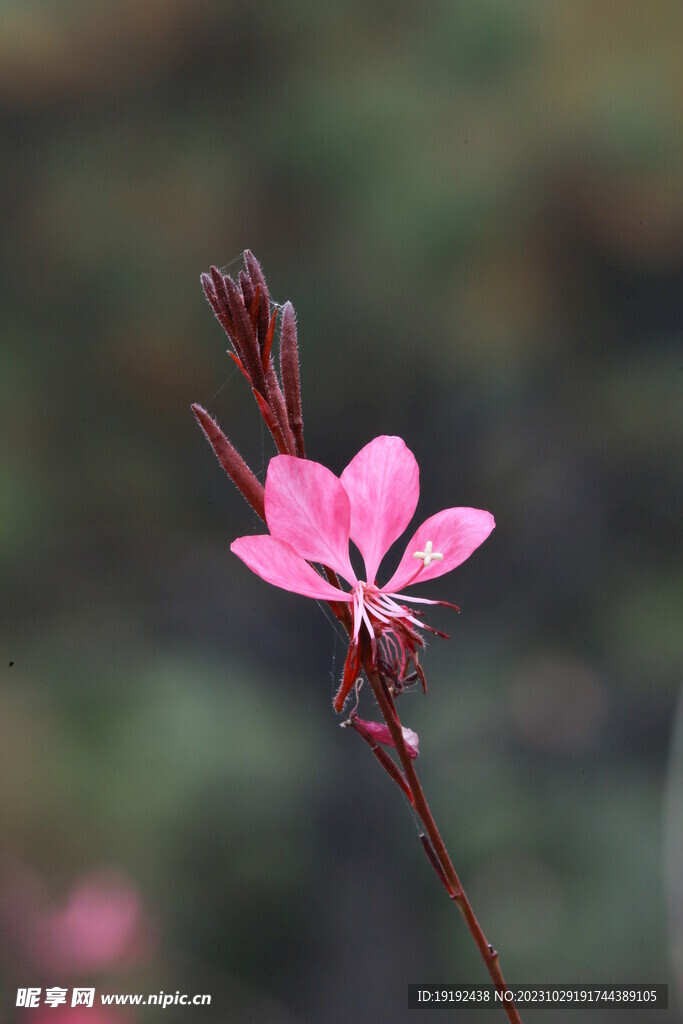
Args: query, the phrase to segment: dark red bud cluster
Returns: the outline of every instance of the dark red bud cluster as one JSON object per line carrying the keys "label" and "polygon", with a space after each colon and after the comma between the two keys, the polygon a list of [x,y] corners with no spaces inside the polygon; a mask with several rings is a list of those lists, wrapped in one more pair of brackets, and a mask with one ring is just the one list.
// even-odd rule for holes
{"label": "dark red bud cluster", "polygon": [[[237,282],[213,265],[201,278],[202,287],[216,317],[228,336],[233,350],[227,352],[249,383],[260,413],[272,436],[279,453],[305,458],[301,404],[298,348],[295,311],[291,303],[287,301],[281,309],[280,352],[280,376],[278,380],[272,356],[279,306],[272,307],[267,285],[259,263],[249,249],[243,255],[245,267],[239,273]],[[196,403],[192,411],[224,470],[257,514],[264,520],[264,488],[209,413]]]}
{"label": "dark red bud cluster", "polygon": [[229,354],[249,383],[261,414],[281,454],[305,457],[299,374],[298,350],[294,310],[289,302],[283,307],[280,346],[280,380],[275,369],[272,353],[278,310],[278,306],[272,309],[267,286],[260,265],[249,250],[244,251],[245,269],[240,271],[237,282],[214,266],[201,277],[202,287],[217,319],[228,335],[233,350]]}

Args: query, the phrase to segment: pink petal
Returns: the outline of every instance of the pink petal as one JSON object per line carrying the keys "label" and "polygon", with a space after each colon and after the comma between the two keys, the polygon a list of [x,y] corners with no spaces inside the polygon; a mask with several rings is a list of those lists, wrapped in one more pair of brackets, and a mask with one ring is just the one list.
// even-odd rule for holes
{"label": "pink petal", "polygon": [[339,572],[353,585],[357,582],[349,558],[350,512],[349,500],[338,478],[327,468],[315,462],[281,454],[272,459],[268,468],[265,489],[265,516],[272,536],[287,543],[304,559],[321,563]]}
{"label": "pink petal", "polygon": [[267,582],[286,590],[309,597],[326,600],[347,601],[351,600],[351,595],[338,590],[321,577],[291,546],[283,541],[268,535],[256,535],[236,539],[231,546],[231,551],[239,557],[251,570]]}
{"label": "pink petal", "polygon": [[351,538],[361,551],[365,561],[368,582],[373,582],[384,554],[407,527],[415,511],[419,495],[419,469],[414,456],[400,437],[380,436],[369,443],[358,453],[341,475],[341,482],[351,503]]}
{"label": "pink petal", "polygon": [[[398,591],[410,584],[431,580],[450,571],[465,561],[480,544],[489,536],[495,525],[494,518],[489,512],[472,508],[462,507],[443,510],[425,521],[414,534],[393,577],[381,590],[386,593]],[[415,552],[424,552],[428,541],[432,541],[432,551],[443,555],[443,560],[434,560],[420,571],[420,560],[414,557]]]}
{"label": "pink petal", "polygon": [[413,759],[417,758],[419,751],[419,738],[417,733],[413,730],[407,727],[402,727],[403,738],[410,756]]}

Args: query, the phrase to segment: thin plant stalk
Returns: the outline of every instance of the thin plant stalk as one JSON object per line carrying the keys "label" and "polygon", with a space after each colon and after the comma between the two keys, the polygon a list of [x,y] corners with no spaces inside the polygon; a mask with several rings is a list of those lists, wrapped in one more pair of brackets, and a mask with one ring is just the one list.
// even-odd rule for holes
{"label": "thin plant stalk", "polygon": [[503,1006],[511,1024],[521,1024],[521,1018],[511,998],[501,969],[497,950],[488,942],[469,901],[448,853],[425,796],[411,757],[407,750],[400,721],[392,698],[372,661],[369,646],[362,637],[360,641],[362,645],[361,658],[366,676],[385,722],[390,732],[400,760],[404,776],[412,795],[413,807],[424,828],[452,894],[451,898],[460,911],[485,964],[497,992],[505,996]]}
{"label": "thin plant stalk", "polygon": [[[213,266],[209,275],[202,275],[203,288],[216,316],[232,342],[235,353],[229,353],[251,385],[260,413],[271,431],[279,453],[294,453],[305,459],[298,361],[295,313],[289,302],[284,308],[281,338],[281,388],[270,357],[275,325],[275,310],[271,316],[268,291],[260,266],[248,249],[245,256],[247,270],[240,275],[240,288],[226,275]],[[487,940],[457,874],[426,799],[405,740],[390,684],[382,675],[368,633],[361,629],[353,668],[363,669],[397,752],[402,771],[376,743],[369,741],[377,759],[411,803],[425,831],[420,838],[433,870],[460,911],[485,964],[496,991],[504,997],[502,1005],[511,1024],[522,1024],[502,972],[497,951]],[[195,404],[193,411],[222,466],[257,514],[265,519],[263,487],[207,412]],[[352,615],[347,603],[328,601],[329,606],[348,634],[353,637]],[[341,590],[339,579],[333,570],[323,566],[323,573],[330,584]],[[340,711],[348,689],[339,693],[335,710]],[[424,675],[416,660],[417,672],[425,688]],[[350,678],[345,682],[349,689],[354,680]]]}

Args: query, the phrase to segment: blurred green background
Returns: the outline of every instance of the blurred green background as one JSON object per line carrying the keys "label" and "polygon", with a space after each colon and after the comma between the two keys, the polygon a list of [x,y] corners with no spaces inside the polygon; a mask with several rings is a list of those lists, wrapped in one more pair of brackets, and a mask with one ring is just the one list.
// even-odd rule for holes
{"label": "blurred green background", "polygon": [[[457,622],[438,612],[451,641],[433,640],[425,659],[430,694],[406,696],[402,715],[421,736],[420,775],[459,872],[509,979],[521,982],[670,982],[671,1021],[683,972],[683,739],[676,740],[681,592],[675,556],[683,252],[681,2],[493,1],[258,3],[179,0],[1,0],[0,9],[1,316],[0,559],[2,576],[0,730],[2,994],[8,1020],[29,1018],[14,1007],[17,985],[93,983],[102,992],[211,992],[213,1007],[163,1013],[166,1021],[401,1022],[425,1017],[406,1009],[407,982],[487,980],[472,941],[426,865],[409,811],[355,734],[339,729],[330,704],[346,651],[315,603],[266,587],[229,554],[229,541],[260,526],[215,462],[189,413],[192,400],[205,404],[261,475],[272,453],[247,389],[225,354],[226,341],[200,291],[199,274],[214,262],[237,275],[244,246],[260,259],[275,300],[292,299],[298,314],[307,452],[337,472],[377,433],[400,433],[422,466],[419,518],[457,503],[491,509],[499,525],[489,541],[433,594],[463,606]],[[115,868],[137,892],[146,940],[91,974],[38,968],[34,949],[47,907],[67,907],[80,879]],[[112,1024],[159,1020],[160,1009],[107,1015]]]}

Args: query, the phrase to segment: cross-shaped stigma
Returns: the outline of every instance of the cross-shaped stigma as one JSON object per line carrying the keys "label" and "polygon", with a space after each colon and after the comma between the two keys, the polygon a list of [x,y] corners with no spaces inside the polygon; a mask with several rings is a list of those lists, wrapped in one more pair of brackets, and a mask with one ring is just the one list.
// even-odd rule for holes
{"label": "cross-shaped stigma", "polygon": [[424,567],[428,567],[432,561],[439,561],[443,560],[443,554],[432,550],[433,542],[430,540],[426,542],[425,551],[418,551],[414,552],[413,557],[422,560]]}

